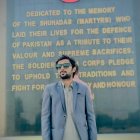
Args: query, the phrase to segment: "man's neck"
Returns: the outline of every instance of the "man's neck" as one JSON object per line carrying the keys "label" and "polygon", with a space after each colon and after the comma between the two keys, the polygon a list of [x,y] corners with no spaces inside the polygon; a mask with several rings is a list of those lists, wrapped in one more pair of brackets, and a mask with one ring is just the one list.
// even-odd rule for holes
{"label": "man's neck", "polygon": [[62,80],[62,81],[65,87],[70,87],[72,83],[73,79],[71,78],[72,79],[68,79]]}

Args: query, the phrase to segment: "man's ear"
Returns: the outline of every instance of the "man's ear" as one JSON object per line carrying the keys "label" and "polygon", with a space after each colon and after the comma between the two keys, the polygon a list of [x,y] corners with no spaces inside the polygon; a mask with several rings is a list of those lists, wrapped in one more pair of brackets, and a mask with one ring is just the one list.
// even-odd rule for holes
{"label": "man's ear", "polygon": [[72,69],[73,73],[76,72],[76,67],[73,67],[73,71]]}

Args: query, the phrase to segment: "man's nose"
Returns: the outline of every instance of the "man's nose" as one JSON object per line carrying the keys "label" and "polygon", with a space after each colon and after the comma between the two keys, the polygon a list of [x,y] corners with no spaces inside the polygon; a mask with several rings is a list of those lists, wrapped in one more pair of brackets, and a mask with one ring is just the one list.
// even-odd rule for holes
{"label": "man's nose", "polygon": [[64,69],[64,68],[63,64],[60,69]]}

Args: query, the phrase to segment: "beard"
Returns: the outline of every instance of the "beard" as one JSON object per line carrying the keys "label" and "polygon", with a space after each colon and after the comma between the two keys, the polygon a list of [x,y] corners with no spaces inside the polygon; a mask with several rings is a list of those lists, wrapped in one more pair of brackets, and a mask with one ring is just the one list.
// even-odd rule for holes
{"label": "beard", "polygon": [[71,75],[66,73],[62,74],[60,74],[60,78],[63,80],[72,78],[71,77]]}

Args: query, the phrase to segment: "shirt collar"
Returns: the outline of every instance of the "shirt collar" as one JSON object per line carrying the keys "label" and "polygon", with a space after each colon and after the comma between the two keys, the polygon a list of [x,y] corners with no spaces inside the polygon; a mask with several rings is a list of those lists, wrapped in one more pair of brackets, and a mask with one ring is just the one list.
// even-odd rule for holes
{"label": "shirt collar", "polygon": [[[64,90],[65,86],[64,83],[61,81],[61,84]],[[73,88],[73,81],[70,86],[70,88]]]}

